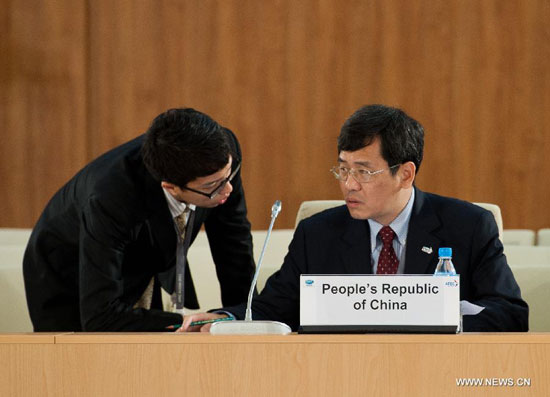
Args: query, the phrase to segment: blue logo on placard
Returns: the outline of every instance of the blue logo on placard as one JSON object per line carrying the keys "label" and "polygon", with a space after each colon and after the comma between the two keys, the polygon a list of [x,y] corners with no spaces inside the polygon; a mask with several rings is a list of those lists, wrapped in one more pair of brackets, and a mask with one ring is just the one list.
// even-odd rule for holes
{"label": "blue logo on placard", "polygon": [[315,280],[307,279],[309,280],[305,280],[305,284],[308,286],[309,286],[313,285],[314,281]]}
{"label": "blue logo on placard", "polygon": [[459,283],[455,280],[451,281],[449,281],[444,284],[447,286],[454,287],[458,286]]}

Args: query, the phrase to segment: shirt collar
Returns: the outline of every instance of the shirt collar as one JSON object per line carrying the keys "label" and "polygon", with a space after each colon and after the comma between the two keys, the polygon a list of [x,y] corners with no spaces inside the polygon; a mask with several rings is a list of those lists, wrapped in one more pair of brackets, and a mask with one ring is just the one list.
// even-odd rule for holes
{"label": "shirt collar", "polygon": [[197,207],[193,204],[188,204],[180,201],[173,197],[166,189],[162,188],[172,217],[174,218],[180,215],[185,211],[188,206],[189,209],[194,211]]}
{"label": "shirt collar", "polygon": [[[406,242],[407,234],[408,230],[408,226],[412,212],[413,205],[415,196],[415,190],[413,187],[411,195],[405,207],[393,221],[389,225],[396,234],[398,240],[401,245],[404,246]],[[383,226],[383,225],[371,219],[368,219],[370,230],[371,246],[373,250],[376,246],[378,233]]]}

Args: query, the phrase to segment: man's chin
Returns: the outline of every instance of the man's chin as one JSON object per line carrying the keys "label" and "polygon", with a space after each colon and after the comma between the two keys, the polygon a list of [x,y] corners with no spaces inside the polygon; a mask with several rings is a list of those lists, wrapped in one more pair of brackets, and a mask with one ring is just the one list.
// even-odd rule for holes
{"label": "man's chin", "polygon": [[366,214],[362,211],[356,208],[350,208],[348,205],[347,207],[351,217],[355,219],[362,220],[368,219],[369,218],[368,214]]}

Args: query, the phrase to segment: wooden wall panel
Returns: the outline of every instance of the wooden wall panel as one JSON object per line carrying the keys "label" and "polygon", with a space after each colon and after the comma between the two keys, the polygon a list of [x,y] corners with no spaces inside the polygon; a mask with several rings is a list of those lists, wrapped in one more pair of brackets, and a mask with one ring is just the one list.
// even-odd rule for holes
{"label": "wooden wall panel", "polygon": [[86,124],[85,5],[83,1],[75,1],[3,0],[0,5],[1,12],[0,111],[0,227],[31,227],[36,221],[43,207],[56,190],[85,163],[87,148]]}
{"label": "wooden wall panel", "polygon": [[[32,162],[31,169],[18,176],[5,171],[26,156],[21,143],[2,158],[3,200],[12,203],[0,216],[1,226],[30,226],[46,201],[44,194],[33,197],[32,216],[19,204],[25,179],[47,173],[42,191],[53,192],[63,179],[78,169],[82,154],[90,158],[145,131],[153,117],[168,107],[191,106],[205,112],[238,133],[244,152],[243,174],[253,229],[267,228],[270,204],[277,198],[284,202],[277,228],[293,227],[296,210],[303,199],[340,198],[339,188],[328,172],[336,157],[336,137],[343,121],[361,104],[380,103],[402,107],[426,127],[425,159],[418,177],[419,188],[468,200],[493,202],[502,206],[505,229],[550,227],[550,211],[544,200],[550,193],[545,177],[550,171],[545,155],[550,149],[549,119],[550,97],[550,4],[544,0],[467,0],[410,2],[405,0],[337,1],[240,1],[100,0],[87,2],[84,11],[79,3],[64,1],[52,24],[44,11],[38,15],[34,27],[7,27],[9,51],[20,54],[16,29],[45,29],[40,48],[57,45],[60,26],[70,26],[75,32],[61,57],[79,59],[85,52],[86,68],[70,68],[57,57],[47,58],[61,75],[69,73],[83,100],[65,104],[60,96],[51,98],[14,88],[18,78],[27,87],[34,87],[30,76],[17,74],[12,60],[1,63],[14,103],[7,106],[12,121],[19,110],[37,99],[49,108],[47,114],[60,120],[74,113],[68,110],[86,101],[85,114],[77,114],[86,123],[73,130],[76,137],[88,133],[72,158],[62,151],[53,164],[47,156]],[[9,142],[20,142],[20,136],[41,135],[38,124],[26,126],[10,121]],[[10,15],[23,6],[8,1]],[[55,140],[50,136],[43,144],[52,152]],[[67,143],[63,130],[56,139]],[[55,79],[42,70],[50,85]]]}

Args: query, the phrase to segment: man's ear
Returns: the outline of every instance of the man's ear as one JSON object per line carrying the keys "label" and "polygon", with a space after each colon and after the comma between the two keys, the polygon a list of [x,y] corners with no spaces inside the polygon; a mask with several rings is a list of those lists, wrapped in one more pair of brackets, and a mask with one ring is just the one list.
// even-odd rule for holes
{"label": "man's ear", "polygon": [[407,188],[413,186],[416,174],[416,168],[415,164],[411,161],[409,161],[402,164],[399,171],[401,176],[401,180],[403,185],[403,187]]}
{"label": "man's ear", "polygon": [[168,182],[162,181],[161,183],[161,187],[165,189],[167,191],[173,196],[174,196],[177,194],[176,189],[178,187],[174,184]]}

